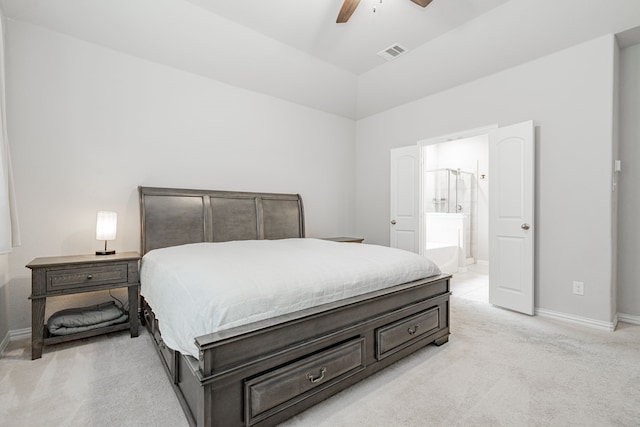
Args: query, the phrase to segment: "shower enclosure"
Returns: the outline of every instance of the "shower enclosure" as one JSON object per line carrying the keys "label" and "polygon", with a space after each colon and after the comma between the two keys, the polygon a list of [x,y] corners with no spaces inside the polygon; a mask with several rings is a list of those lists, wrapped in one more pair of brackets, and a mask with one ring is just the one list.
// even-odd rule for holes
{"label": "shower enclosure", "polygon": [[460,249],[460,265],[465,266],[468,259],[474,259],[473,249],[474,224],[477,224],[477,182],[474,173],[452,168],[441,168],[426,171],[424,178],[424,197],[426,217],[426,239],[427,245],[450,244],[456,244]]}
{"label": "shower enclosure", "polygon": [[465,213],[471,213],[472,189],[474,174],[470,172],[463,171],[459,169],[444,168],[440,169],[426,171],[426,199],[427,201],[426,212]]}

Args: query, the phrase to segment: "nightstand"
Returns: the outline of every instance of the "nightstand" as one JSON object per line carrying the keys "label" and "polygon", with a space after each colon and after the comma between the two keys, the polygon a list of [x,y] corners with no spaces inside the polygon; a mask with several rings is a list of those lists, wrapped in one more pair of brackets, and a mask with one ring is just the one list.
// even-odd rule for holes
{"label": "nightstand", "polygon": [[336,242],[357,243],[362,243],[364,239],[365,238],[351,237],[333,237],[329,238],[323,238],[323,240],[335,241]]}
{"label": "nightstand", "polygon": [[[32,304],[32,360],[40,358],[42,354],[43,346],[120,330],[129,329],[132,338],[138,336],[138,295],[139,281],[138,264],[140,257],[137,252],[124,252],[111,255],[89,255],[36,258],[25,267],[32,269],[32,293],[30,297]],[[48,331],[44,322],[46,301],[47,297],[73,294],[126,287],[128,290],[129,314],[128,322],[69,335],[49,336]]]}

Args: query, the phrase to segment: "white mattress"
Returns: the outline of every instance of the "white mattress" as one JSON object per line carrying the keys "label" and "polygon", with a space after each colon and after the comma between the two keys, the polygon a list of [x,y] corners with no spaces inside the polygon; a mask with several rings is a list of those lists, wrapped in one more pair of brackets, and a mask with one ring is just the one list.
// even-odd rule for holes
{"label": "white mattress", "polygon": [[439,274],[439,268],[427,258],[402,250],[374,245],[334,242],[316,239],[286,239],[282,240],[261,240],[190,244],[154,250],[144,256],[141,263],[141,293],[151,306],[159,321],[163,340],[171,348],[197,358],[198,354],[194,341],[195,337],[269,318],[326,303]]}

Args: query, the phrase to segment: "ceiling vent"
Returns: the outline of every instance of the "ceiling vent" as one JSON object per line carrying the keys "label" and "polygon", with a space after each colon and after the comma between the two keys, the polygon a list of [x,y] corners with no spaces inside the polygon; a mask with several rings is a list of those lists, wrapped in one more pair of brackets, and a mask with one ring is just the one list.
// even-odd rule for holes
{"label": "ceiling vent", "polygon": [[376,54],[388,61],[395,59],[407,53],[408,49],[396,43],[381,51]]}

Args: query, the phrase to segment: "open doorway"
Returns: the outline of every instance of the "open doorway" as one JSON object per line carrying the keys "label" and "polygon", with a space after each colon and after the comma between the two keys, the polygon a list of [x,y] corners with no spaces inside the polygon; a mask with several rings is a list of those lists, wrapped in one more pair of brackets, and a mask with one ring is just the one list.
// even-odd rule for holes
{"label": "open doorway", "polygon": [[[534,315],[534,299],[535,175],[535,139],[534,122],[530,120],[506,126],[486,128],[420,142],[416,145],[393,148],[390,154],[390,246],[422,254],[427,251],[427,243],[441,243],[433,233],[443,233],[444,226],[438,227],[433,231],[428,231],[427,216],[429,199],[433,202],[432,211],[436,210],[436,203],[440,206],[446,205],[440,196],[427,196],[424,170],[437,171],[443,168],[449,177],[443,179],[451,181],[451,176],[463,177],[462,171],[471,172],[477,182],[476,205],[477,214],[475,220],[470,216],[468,220],[469,239],[464,235],[464,218],[452,236],[447,232],[445,247],[452,241],[459,259],[452,266],[457,267],[458,273],[471,269],[479,269],[490,262],[489,275],[489,302],[494,305],[530,315]],[[475,159],[475,165],[447,164],[439,160],[434,165],[424,152],[424,146],[461,140],[480,135],[488,135],[488,159],[486,171]],[[487,252],[483,255],[480,200],[488,201]],[[448,203],[448,209],[462,210],[466,208],[456,200],[463,200],[464,196],[450,196],[452,190],[448,186],[445,191],[446,198],[455,197],[456,201]],[[469,148],[464,148],[449,156],[460,162]],[[437,262],[436,255],[427,254]],[[433,216],[444,212],[430,212]],[[466,241],[470,252],[463,246]],[[432,192],[438,191],[434,183]],[[470,214],[475,210],[469,205]]]}
{"label": "open doorway", "polygon": [[455,275],[452,283],[457,295],[464,298],[488,302],[489,244],[489,196],[488,162],[489,156],[488,133],[438,142],[425,141],[422,147],[423,170],[422,175],[422,211],[423,253],[434,261],[442,271]]}

